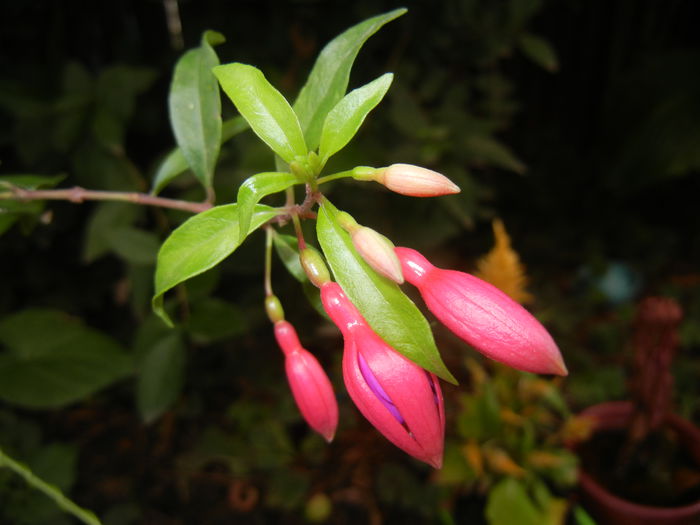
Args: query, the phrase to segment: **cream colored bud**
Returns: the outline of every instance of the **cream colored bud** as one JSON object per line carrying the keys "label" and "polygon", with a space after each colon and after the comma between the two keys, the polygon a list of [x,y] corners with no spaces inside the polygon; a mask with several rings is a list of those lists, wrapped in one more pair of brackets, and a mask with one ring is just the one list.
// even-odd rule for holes
{"label": "cream colored bud", "polygon": [[392,191],[403,195],[419,197],[431,197],[459,193],[461,189],[446,177],[432,170],[408,164],[394,164],[389,167],[375,172],[374,180],[382,184]]}
{"label": "cream colored bud", "polygon": [[379,274],[399,284],[404,282],[401,265],[395,252],[393,243],[387,238],[371,228],[360,226],[351,231],[350,234],[354,247],[366,262]]}

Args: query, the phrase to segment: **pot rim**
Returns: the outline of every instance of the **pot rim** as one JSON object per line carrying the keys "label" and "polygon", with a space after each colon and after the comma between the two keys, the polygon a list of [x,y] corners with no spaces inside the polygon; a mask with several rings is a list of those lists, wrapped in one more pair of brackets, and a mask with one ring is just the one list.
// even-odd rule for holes
{"label": "pot rim", "polygon": [[[583,488],[597,498],[626,512],[633,515],[643,515],[650,518],[665,519],[694,516],[700,513],[700,501],[677,507],[662,507],[639,504],[618,497],[600,484],[579,465],[579,482]],[[627,422],[633,411],[634,406],[631,401],[612,401],[594,405],[582,411],[579,415],[591,418],[594,422],[593,431],[603,428],[614,429],[625,427]],[[673,413],[667,415],[665,423],[678,432],[684,443],[700,443],[700,429],[689,421]],[[700,447],[695,451],[690,451],[697,461],[700,453]],[[615,418],[611,423],[610,418]]]}

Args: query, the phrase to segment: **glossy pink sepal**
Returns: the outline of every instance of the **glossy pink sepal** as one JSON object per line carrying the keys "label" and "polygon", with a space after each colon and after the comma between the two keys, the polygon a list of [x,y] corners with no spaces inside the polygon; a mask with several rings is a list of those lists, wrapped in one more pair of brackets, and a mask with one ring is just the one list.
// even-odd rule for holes
{"label": "glossy pink sepal", "polygon": [[325,310],[342,332],[344,339],[343,374],[346,387],[351,397],[362,414],[391,442],[412,456],[437,468],[441,468],[444,443],[444,402],[437,378],[391,348],[374,332],[337,283],[329,282],[321,287],[321,299]]}
{"label": "glossy pink sepal", "polygon": [[558,347],[546,329],[529,312],[503,292],[490,284],[467,273],[435,267],[416,250],[400,247],[395,250],[401,262],[405,280],[417,287],[430,311],[453,332],[486,356],[519,370],[536,373],[564,375],[568,373]]}
{"label": "glossy pink sepal", "polygon": [[338,422],[338,406],[331,382],[323,369],[315,357],[301,346],[294,327],[287,321],[282,320],[275,323],[274,330],[277,341],[285,355],[285,366],[287,378],[295,400],[300,412],[311,428],[320,434],[329,442],[333,440]]}

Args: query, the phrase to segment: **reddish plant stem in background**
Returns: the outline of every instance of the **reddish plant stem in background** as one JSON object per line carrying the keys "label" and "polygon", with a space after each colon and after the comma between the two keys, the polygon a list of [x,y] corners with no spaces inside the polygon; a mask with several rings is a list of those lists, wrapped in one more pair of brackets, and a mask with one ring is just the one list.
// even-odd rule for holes
{"label": "reddish plant stem in background", "polygon": [[86,201],[121,201],[144,205],[183,210],[193,213],[200,213],[211,208],[212,204],[208,202],[201,203],[165,198],[143,193],[131,192],[121,192],[89,190],[76,186],[72,188],[52,190],[28,190],[11,186],[10,191],[0,193],[0,199],[10,199],[22,201],[41,200],[63,200],[75,203],[82,203]]}

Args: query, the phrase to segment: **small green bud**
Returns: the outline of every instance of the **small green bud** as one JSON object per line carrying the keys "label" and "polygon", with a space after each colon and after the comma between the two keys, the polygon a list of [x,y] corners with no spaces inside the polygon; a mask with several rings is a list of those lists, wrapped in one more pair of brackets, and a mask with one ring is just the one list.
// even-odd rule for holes
{"label": "small green bud", "polygon": [[318,523],[326,521],[330,516],[332,509],[332,500],[324,493],[317,493],[307,501],[305,511],[306,518],[311,522]]}
{"label": "small green bud", "polygon": [[268,317],[273,324],[285,319],[283,308],[278,298],[274,295],[270,295],[265,298],[265,309]]}
{"label": "small green bud", "polygon": [[330,274],[321,254],[314,249],[308,247],[300,252],[300,260],[302,267],[312,284],[320,288],[324,284],[330,281]]}

